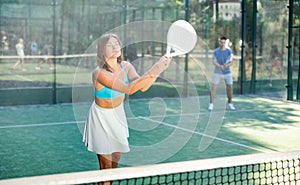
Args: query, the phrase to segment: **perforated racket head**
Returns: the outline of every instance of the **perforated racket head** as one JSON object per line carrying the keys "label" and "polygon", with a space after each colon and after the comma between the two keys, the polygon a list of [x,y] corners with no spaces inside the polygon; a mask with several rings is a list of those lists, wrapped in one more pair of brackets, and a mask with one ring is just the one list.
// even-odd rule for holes
{"label": "perforated racket head", "polygon": [[167,49],[166,56],[170,57],[172,56],[176,56],[188,53],[189,52],[194,48],[197,42],[197,35],[195,30],[191,24],[184,20],[176,20],[170,27],[168,31],[167,40]]}

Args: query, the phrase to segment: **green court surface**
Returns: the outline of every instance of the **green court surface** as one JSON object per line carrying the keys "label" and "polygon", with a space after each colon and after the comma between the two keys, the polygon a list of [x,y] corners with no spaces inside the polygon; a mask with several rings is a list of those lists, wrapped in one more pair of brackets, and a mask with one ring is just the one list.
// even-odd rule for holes
{"label": "green court surface", "polygon": [[[300,133],[300,103],[249,96],[237,96],[233,98],[237,110],[231,111],[225,109],[226,105],[212,112],[207,111],[209,96],[202,97],[177,98],[127,99],[124,104],[127,114],[130,131],[129,141],[132,151],[123,155],[119,167],[202,159],[258,153],[295,150],[300,149],[299,137]],[[96,155],[88,151],[82,142],[81,128],[85,119],[90,103],[76,103],[72,104],[38,105],[0,107],[0,136],[1,140],[0,157],[0,179],[72,172],[86,171],[99,169]]]}

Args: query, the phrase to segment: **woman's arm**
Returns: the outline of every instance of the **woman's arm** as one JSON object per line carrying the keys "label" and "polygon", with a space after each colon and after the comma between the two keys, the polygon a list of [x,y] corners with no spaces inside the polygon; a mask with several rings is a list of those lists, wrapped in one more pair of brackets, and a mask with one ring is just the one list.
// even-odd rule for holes
{"label": "woman's arm", "polygon": [[[143,93],[144,92],[150,88],[156,80],[158,76],[157,75],[155,76],[149,73],[150,70],[146,72],[142,78],[148,79],[146,80],[148,81],[144,83],[146,84],[140,89]],[[124,63],[126,64],[128,79],[129,77],[130,81],[133,81],[138,79],[141,78],[132,64],[128,62]]]}
{"label": "woman's arm", "polygon": [[151,69],[146,72],[143,76],[137,79],[131,83],[132,85],[130,92],[130,94],[132,94],[139,90],[140,90],[143,92],[144,92],[150,88],[156,80],[161,73],[168,68],[169,65],[172,58],[169,58],[165,56],[164,56],[160,58],[160,59],[157,63],[153,65]]}
{"label": "woman's arm", "polygon": [[145,84],[145,86],[140,89],[143,93],[144,92],[148,90],[153,84],[156,80],[157,78],[158,77],[153,77],[148,81],[149,82]]}
{"label": "woman's arm", "polygon": [[[130,95],[140,90],[144,91],[148,89],[155,81],[160,74],[161,73],[168,67],[171,60],[171,58],[168,58],[164,56],[160,58],[160,59],[157,63],[152,66],[152,68],[141,77],[139,77],[136,73],[136,79],[131,82],[131,83],[127,85],[121,80],[110,73],[103,69],[99,69],[99,71],[96,75],[96,78],[98,82],[107,87]],[[132,74],[130,74],[131,79],[132,78]]]}

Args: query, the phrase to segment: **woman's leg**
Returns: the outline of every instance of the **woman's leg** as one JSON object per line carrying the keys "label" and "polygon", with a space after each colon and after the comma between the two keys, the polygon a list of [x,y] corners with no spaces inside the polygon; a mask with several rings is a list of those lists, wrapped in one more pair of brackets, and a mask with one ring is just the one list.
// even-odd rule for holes
{"label": "woman's leg", "polygon": [[100,170],[104,169],[108,169],[112,168],[112,154],[107,154],[103,155],[101,154],[97,154],[98,159],[100,167]]}
{"label": "woman's leg", "polygon": [[121,157],[121,153],[120,152],[116,152],[112,154],[112,168],[117,168],[118,166],[119,161]]}
{"label": "woman's leg", "polygon": [[16,68],[18,64],[19,66],[20,60],[19,58],[15,64],[14,63],[13,69],[17,69]]}
{"label": "woman's leg", "polygon": [[[112,154],[103,155],[99,154],[97,154],[98,160],[99,160],[100,170],[107,169],[111,169],[112,167]],[[110,185],[113,183],[109,181],[107,182],[99,182],[98,185]]]}
{"label": "woman's leg", "polygon": [[[119,161],[121,157],[121,153],[119,152],[115,152],[115,153],[103,155],[99,154],[97,154],[98,160],[99,160],[100,170],[105,169],[117,168],[118,166]],[[99,183],[99,185],[110,185],[113,183],[111,182],[103,182]]]}
{"label": "woman's leg", "polygon": [[22,57],[21,62],[22,71],[25,71],[24,62],[24,57],[23,59]]}

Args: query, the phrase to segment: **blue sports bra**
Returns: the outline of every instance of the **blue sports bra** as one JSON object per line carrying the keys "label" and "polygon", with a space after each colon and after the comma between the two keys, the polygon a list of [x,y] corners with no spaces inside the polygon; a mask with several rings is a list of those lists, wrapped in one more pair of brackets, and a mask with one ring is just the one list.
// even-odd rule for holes
{"label": "blue sports bra", "polygon": [[[105,87],[99,90],[100,91],[95,90],[94,93],[94,95],[98,98],[102,98],[107,99],[116,98],[124,95],[124,93],[122,92],[117,91],[107,87]],[[129,83],[129,81],[124,67],[123,64],[121,64],[124,75],[124,83],[127,84]]]}

